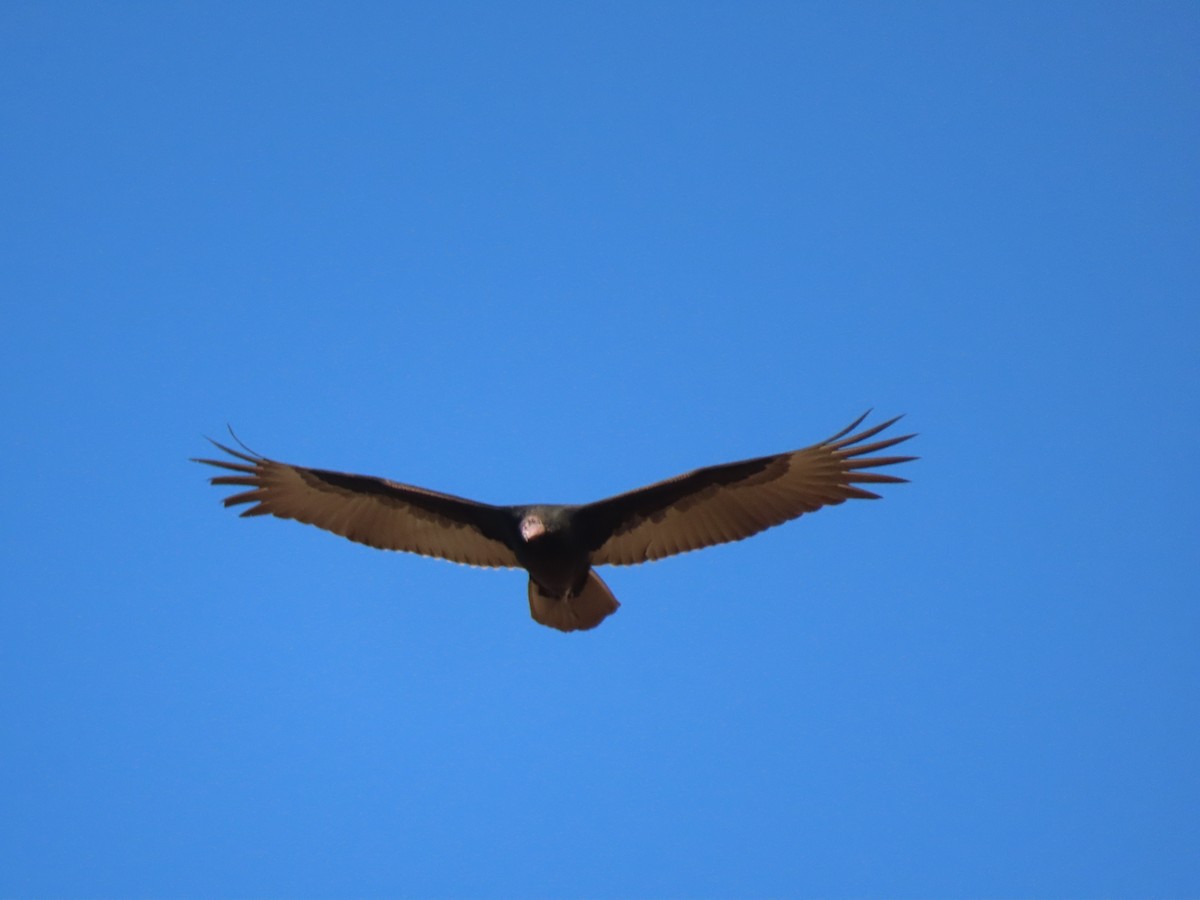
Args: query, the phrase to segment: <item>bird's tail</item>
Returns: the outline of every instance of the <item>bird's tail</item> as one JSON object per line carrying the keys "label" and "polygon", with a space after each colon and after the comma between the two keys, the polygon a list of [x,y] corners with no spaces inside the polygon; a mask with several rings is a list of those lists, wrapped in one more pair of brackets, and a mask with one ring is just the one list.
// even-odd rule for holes
{"label": "bird's tail", "polygon": [[555,597],[545,593],[532,578],[529,582],[528,593],[532,619],[542,624],[565,632],[595,628],[605,618],[617,610],[620,605],[607,586],[594,571],[590,571],[581,593],[573,596]]}

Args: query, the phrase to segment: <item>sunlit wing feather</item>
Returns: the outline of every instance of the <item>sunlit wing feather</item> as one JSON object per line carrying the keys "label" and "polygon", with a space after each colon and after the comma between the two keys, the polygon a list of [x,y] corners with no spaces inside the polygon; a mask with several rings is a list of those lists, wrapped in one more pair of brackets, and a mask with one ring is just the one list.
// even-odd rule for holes
{"label": "sunlit wing feather", "polygon": [[576,524],[590,546],[592,564],[630,565],[741,539],[823,507],[839,504],[848,499],[877,499],[879,495],[858,485],[903,482],[907,479],[870,470],[916,459],[909,456],[868,456],[910,439],[911,434],[864,443],[896,422],[899,417],[852,435],[867,414],[826,440],[797,451],[704,468],[580,508]]}
{"label": "sunlit wing feather", "polygon": [[482,567],[518,567],[517,558],[501,538],[507,524],[503,509],[375,477],[308,468],[282,463],[252,453],[235,450],[212,441],[232,459],[200,459],[196,460],[237,474],[212,477],[211,484],[248,488],[224,499],[226,507],[253,503],[241,516],[273,515],[313,525],[357,542],[381,549],[404,551]]}

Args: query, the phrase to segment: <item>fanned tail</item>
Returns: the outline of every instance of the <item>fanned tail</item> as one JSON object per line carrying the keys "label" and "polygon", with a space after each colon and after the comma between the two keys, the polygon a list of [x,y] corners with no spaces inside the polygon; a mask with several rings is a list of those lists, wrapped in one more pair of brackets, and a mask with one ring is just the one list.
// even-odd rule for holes
{"label": "fanned tail", "polygon": [[531,578],[529,582],[528,593],[531,617],[539,623],[565,632],[592,629],[608,616],[617,610],[620,605],[602,579],[593,571],[589,571],[588,577],[582,590],[578,595],[559,598],[544,593],[540,586]]}

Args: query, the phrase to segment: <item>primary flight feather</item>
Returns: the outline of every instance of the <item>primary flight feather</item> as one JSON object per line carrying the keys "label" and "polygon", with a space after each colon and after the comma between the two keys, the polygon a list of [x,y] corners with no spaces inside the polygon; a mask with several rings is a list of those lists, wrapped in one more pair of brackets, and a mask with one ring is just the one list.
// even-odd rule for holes
{"label": "primary flight feather", "polygon": [[212,442],[230,458],[194,460],[234,473],[212,477],[211,484],[246,488],[224,500],[226,506],[250,504],[241,516],[273,515],[310,524],[372,547],[416,553],[476,566],[525,568],[530,575],[528,594],[532,617],[539,623],[565,631],[594,628],[620,605],[592,568],[596,565],[630,565],[744,538],[819,508],[853,499],[877,499],[879,495],[858,485],[905,482],[904,478],[872,470],[912,460],[916,457],[872,455],[911,439],[911,433],[867,442],[894,424],[898,417],[854,434],[866,414],[832,437],[800,450],[704,468],[586,505],[535,505],[495,506],[380,478],[291,465]]}

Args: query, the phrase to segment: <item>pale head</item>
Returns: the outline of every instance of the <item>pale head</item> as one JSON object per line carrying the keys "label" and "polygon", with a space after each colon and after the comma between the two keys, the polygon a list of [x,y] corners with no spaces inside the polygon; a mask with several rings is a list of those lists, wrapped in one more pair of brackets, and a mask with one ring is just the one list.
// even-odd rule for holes
{"label": "pale head", "polygon": [[546,526],[540,516],[531,513],[524,516],[521,521],[519,528],[522,539],[528,543],[540,537],[546,533]]}

